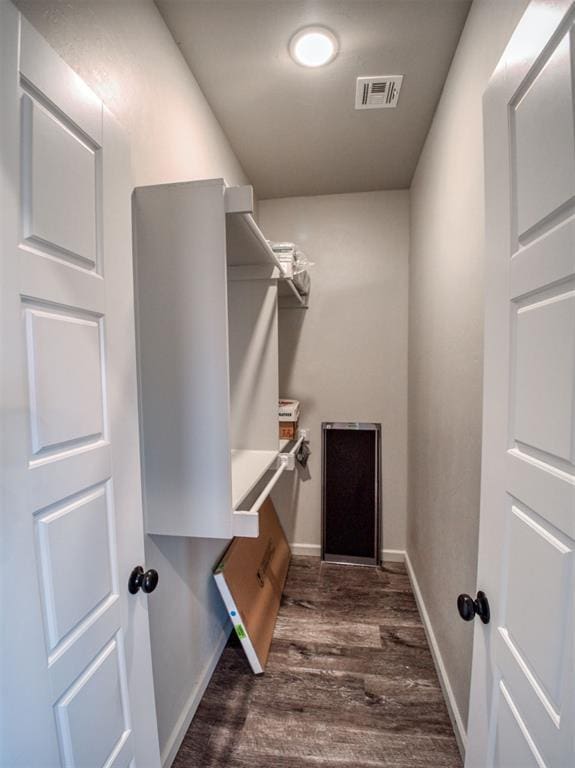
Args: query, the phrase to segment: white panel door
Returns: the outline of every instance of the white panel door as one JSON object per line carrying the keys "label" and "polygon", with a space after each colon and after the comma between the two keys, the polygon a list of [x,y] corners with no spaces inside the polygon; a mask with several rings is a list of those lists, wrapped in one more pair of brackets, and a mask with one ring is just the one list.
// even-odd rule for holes
{"label": "white panel door", "polygon": [[151,664],[146,595],[128,593],[128,580],[132,567],[143,564],[144,553],[138,440],[131,249],[129,149],[121,131],[99,100],[57,56],[9,2],[0,2],[1,249],[2,523],[1,587],[2,604],[0,764],[6,768],[159,766],[159,756]]}
{"label": "white panel door", "polygon": [[573,768],[575,764],[575,192],[575,4],[567,0],[533,0],[519,24],[491,80],[484,99],[487,232],[483,449],[478,588],[486,593],[491,605],[491,623],[476,622],[466,768]]}

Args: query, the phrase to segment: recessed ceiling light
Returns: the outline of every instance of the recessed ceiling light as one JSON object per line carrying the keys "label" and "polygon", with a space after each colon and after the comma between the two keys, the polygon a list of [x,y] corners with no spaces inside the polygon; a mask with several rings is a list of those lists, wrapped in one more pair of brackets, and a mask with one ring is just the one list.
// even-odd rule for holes
{"label": "recessed ceiling light", "polygon": [[334,34],[327,28],[315,26],[316,27],[307,27],[300,30],[292,37],[289,46],[290,53],[292,57],[297,63],[307,67],[320,67],[332,61],[336,56],[338,52],[338,41]]}

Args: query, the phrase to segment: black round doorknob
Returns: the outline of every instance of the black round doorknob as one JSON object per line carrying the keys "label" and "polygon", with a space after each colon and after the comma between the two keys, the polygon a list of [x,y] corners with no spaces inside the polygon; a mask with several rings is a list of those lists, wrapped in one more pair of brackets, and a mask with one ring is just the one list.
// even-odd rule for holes
{"label": "black round doorknob", "polygon": [[142,566],[136,566],[132,571],[129,578],[128,585],[129,592],[132,594],[136,594],[141,588],[143,592],[150,593],[154,591],[157,586],[159,579],[158,571],[151,569],[145,572]]}
{"label": "black round doorknob", "polygon": [[484,592],[478,591],[475,601],[469,594],[459,594],[457,601],[457,605],[458,611],[462,619],[466,621],[470,621],[474,619],[475,615],[478,615],[484,624],[488,624],[490,620],[490,609],[488,600]]}

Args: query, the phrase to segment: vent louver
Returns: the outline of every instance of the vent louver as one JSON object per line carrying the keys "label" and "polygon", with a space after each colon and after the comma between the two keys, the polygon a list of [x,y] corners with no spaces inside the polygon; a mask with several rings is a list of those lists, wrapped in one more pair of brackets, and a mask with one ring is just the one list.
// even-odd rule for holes
{"label": "vent louver", "polygon": [[396,108],[403,79],[403,75],[386,76],[358,77],[356,83],[356,88],[355,109],[367,109]]}

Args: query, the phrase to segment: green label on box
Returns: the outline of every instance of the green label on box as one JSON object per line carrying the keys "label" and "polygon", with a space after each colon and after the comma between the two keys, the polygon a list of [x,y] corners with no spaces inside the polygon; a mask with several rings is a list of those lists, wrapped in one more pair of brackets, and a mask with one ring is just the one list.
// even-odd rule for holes
{"label": "green label on box", "polygon": [[237,635],[240,640],[245,638],[246,637],[246,633],[242,625],[238,624],[239,625],[235,625],[235,630]]}

